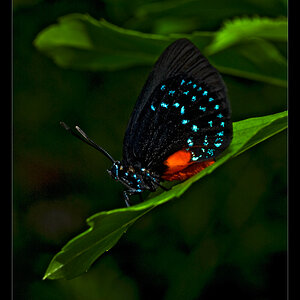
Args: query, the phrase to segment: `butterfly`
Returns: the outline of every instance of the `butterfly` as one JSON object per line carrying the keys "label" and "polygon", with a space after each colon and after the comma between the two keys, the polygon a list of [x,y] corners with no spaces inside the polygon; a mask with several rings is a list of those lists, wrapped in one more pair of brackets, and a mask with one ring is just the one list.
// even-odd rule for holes
{"label": "butterfly", "polygon": [[225,84],[220,74],[201,53],[193,43],[186,39],[178,39],[166,48],[155,64],[139,96],[132,113],[125,134],[123,144],[123,157],[121,161],[115,159],[105,150],[93,141],[76,125],[76,131],[61,121],[61,125],[75,136],[103,153],[112,163],[111,169],[107,170],[110,176],[117,181],[121,182],[126,188],[123,193],[124,199],[127,206],[131,205],[130,196],[147,191],[154,192],[160,187],[164,190],[169,190],[160,183],[164,181],[184,181],[214,163],[216,159],[230,144],[233,136],[230,105]]}

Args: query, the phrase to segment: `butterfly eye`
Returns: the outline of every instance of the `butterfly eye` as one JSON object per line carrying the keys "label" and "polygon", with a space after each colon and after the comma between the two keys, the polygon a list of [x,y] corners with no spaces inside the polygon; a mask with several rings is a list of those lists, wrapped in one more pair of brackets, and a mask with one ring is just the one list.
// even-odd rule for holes
{"label": "butterfly eye", "polygon": [[114,179],[118,179],[119,175],[119,166],[117,164],[113,164],[111,171],[111,173],[114,178]]}

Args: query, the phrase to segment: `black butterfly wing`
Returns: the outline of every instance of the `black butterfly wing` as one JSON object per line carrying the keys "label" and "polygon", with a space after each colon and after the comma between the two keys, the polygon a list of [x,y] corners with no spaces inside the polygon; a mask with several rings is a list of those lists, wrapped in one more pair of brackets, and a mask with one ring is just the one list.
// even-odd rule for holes
{"label": "black butterfly wing", "polygon": [[170,45],[159,58],[148,78],[138,99],[132,114],[125,134],[123,146],[123,165],[131,165],[137,168],[145,167],[161,175],[165,168],[164,163],[168,156],[182,149],[186,149],[192,153],[192,161],[199,162],[215,157],[229,145],[232,138],[232,125],[230,117],[231,113],[225,85],[219,73],[200,52],[196,46],[186,39],[180,39]]}

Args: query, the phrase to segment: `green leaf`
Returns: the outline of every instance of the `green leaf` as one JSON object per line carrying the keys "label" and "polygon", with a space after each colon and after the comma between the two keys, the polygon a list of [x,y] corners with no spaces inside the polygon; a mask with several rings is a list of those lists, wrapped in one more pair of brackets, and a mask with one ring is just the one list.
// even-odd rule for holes
{"label": "green leaf", "polygon": [[287,127],[287,111],[258,118],[252,118],[233,123],[234,137],[230,146],[224,153],[214,164],[186,181],[175,186],[169,192],[164,192],[153,198],[137,205],[130,207],[101,212],[94,215],[87,220],[87,222],[90,228],[67,243],[58,254],[55,255],[46,271],[44,278],[53,279],[65,278],[70,279],[75,277],[87,271],[93,262],[100,256],[114,246],[121,237],[134,222],[157,206],[167,202],[175,197],[179,197],[190,187],[192,183],[209,174],[228,160],[242,153],[257,144],[277,133],[283,130]]}
{"label": "green leaf", "polygon": [[215,64],[218,69],[222,72],[236,76],[243,77],[250,79],[262,81],[285,87],[287,86],[287,65],[286,58],[283,56],[272,42],[282,42],[287,43],[287,22],[286,18],[273,19],[256,17],[252,18],[244,17],[225,22],[224,27],[216,33],[212,43],[205,49],[205,53],[210,56],[211,62]]}
{"label": "green leaf", "polygon": [[[103,20],[98,21],[87,15],[74,14],[59,18],[59,23],[48,27],[39,34],[33,44],[41,51],[52,58],[57,64],[65,68],[88,70],[114,70],[141,65],[153,65],[155,61],[167,46],[176,39],[184,37],[190,39],[205,55],[209,54],[209,44],[213,43],[214,32],[196,32],[189,34],[174,34],[164,35],[143,33],[118,27]],[[208,59],[223,73],[282,86],[286,86],[286,74],[287,70],[286,59],[282,57],[275,46],[262,39],[251,39],[244,43],[237,43],[237,38],[233,47],[224,49],[224,41],[222,46],[224,51],[215,53]]]}
{"label": "green leaf", "polygon": [[221,72],[231,75],[259,81],[279,86],[286,87],[287,85],[287,63],[285,58],[280,53],[274,45],[264,40],[253,38],[253,39],[241,42],[239,45],[235,45],[227,49],[225,49],[210,56],[210,62]]}
{"label": "green leaf", "polygon": [[138,65],[152,64],[156,56],[170,43],[171,39],[163,36],[148,34],[144,34],[136,31],[126,30],[111,24],[104,20],[98,21],[87,15],[76,14],[72,14],[60,18],[58,24],[50,26],[40,33],[34,41],[34,45],[41,51],[52,57],[57,64],[63,67],[67,67],[92,70],[111,70]]}
{"label": "green leaf", "polygon": [[219,30],[215,36],[213,41],[206,50],[208,54],[212,54],[221,51],[234,45],[254,38],[258,38],[270,41],[274,41],[287,42],[287,36],[288,32],[287,27],[287,22],[286,18],[272,19],[264,17],[260,17],[250,18],[245,17],[243,18],[236,18],[233,20],[229,20],[225,22],[223,28]]}

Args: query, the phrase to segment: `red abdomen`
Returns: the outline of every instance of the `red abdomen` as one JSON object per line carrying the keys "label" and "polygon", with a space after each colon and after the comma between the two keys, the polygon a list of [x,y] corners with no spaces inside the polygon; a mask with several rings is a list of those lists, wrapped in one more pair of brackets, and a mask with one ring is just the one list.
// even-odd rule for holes
{"label": "red abdomen", "polygon": [[164,173],[162,177],[164,180],[171,181],[179,180],[182,181],[187,179],[198,173],[204,169],[216,162],[212,159],[202,162],[194,162],[190,160],[192,156],[190,152],[185,150],[179,150],[173,154],[168,157],[163,163],[167,166],[167,170]]}

